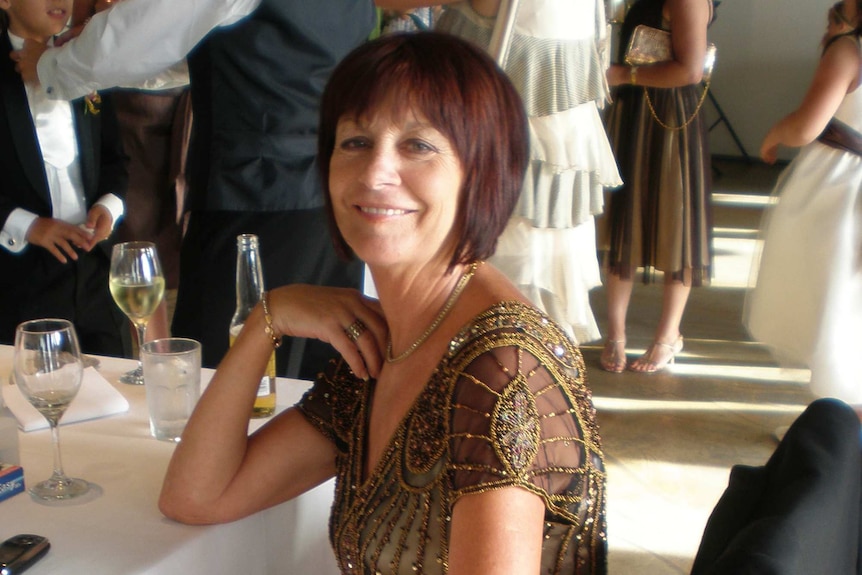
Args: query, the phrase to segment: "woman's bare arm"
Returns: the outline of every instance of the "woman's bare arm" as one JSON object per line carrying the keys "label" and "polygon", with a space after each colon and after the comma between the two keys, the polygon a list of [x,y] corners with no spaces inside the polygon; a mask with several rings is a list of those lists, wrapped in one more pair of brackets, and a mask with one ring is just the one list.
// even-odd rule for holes
{"label": "woman's bare arm", "polygon": [[533,575],[540,572],[544,513],[544,503],[539,496],[519,487],[508,487],[483,493],[466,495],[457,501],[453,510],[449,559],[449,575],[455,575]]}
{"label": "woman's bare arm", "polygon": [[[251,314],[238,338],[221,363],[190,419],[170,463],[158,505],[164,514],[179,521],[196,524],[219,523],[237,519],[295,497],[334,475],[336,450],[333,445],[294,408],[283,412],[251,436],[246,435],[249,419],[259,383],[274,347],[260,304]],[[304,337],[313,337],[333,344],[359,377],[379,374],[386,335],[386,324],[376,303],[363,297],[355,290],[297,285],[271,291],[269,301],[275,333]],[[343,331],[358,318],[368,328],[355,343]]]}
{"label": "woman's bare arm", "polygon": [[845,95],[859,84],[860,55],[856,42],[852,37],[844,37],[837,40],[828,48],[821,58],[813,79],[801,105],[794,111],[775,124],[767,134],[761,146],[761,158],[768,163],[773,163],[777,157],[778,146],[797,147],[810,143],[821,133],[838,108]]}

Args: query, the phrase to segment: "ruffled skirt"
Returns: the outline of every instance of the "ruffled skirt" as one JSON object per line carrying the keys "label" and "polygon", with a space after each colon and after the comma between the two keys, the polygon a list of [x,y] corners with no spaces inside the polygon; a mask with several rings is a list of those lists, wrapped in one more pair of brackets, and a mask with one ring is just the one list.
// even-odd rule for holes
{"label": "ruffled skirt", "polygon": [[[529,12],[530,3],[522,4],[504,69],[521,95],[529,117],[531,141],[531,156],[522,193],[512,220],[500,238],[497,251],[491,262],[504,272],[536,305],[566,329],[578,343],[599,339],[600,335],[589,302],[589,290],[601,284],[596,249],[594,215],[602,213],[605,188],[622,184],[598,108],[608,96],[604,62],[596,35],[596,26],[604,26],[604,21],[588,24],[582,20],[587,8],[563,3],[541,3],[544,10],[566,5],[565,21],[578,24],[567,26],[568,38],[554,38],[550,29],[561,25],[559,20],[546,28],[549,35],[540,37],[525,33],[549,23],[548,15]],[[484,49],[488,46],[494,21],[477,15],[462,3],[449,8],[439,20],[437,28],[474,42]]]}

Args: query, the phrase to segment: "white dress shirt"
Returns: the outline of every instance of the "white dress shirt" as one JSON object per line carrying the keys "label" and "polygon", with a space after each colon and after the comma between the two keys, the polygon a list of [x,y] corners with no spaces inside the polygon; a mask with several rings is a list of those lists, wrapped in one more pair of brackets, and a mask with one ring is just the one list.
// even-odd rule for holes
{"label": "white dress shirt", "polygon": [[51,98],[71,100],[99,90],[120,86],[138,85],[178,63],[214,28],[234,23],[258,7],[262,0],[125,0],[107,10],[95,14],[78,37],[59,48],[48,49],[40,59],[37,68],[40,82]]}
{"label": "white dress shirt", "polygon": [[[52,217],[76,225],[84,224],[88,218],[80,167],[78,145],[71,105],[67,100],[51,100],[41,87],[25,86],[27,98],[44,164],[52,205]],[[40,216],[22,208],[16,208],[10,213],[0,233],[0,244],[11,252],[18,253],[27,247],[26,235],[32,223]],[[96,202],[109,210],[115,224],[124,212],[123,201],[113,194],[107,194]],[[9,32],[12,49],[22,49],[24,40]]]}

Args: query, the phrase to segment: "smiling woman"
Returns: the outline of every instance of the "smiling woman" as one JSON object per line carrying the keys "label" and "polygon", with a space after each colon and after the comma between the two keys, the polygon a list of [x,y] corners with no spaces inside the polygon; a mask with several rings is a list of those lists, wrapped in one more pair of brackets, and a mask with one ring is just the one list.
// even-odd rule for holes
{"label": "smiling woman", "polygon": [[[513,574],[606,572],[605,479],[600,440],[580,352],[559,326],[531,306],[506,277],[482,260],[491,255],[515,205],[528,159],[526,115],[516,92],[504,74],[482,51],[450,35],[420,33],[388,36],[358,48],[338,65],[323,95],[318,153],[333,235],[343,253],[366,260],[381,301],[366,300],[355,291],[293,285],[271,291],[264,307],[253,313],[201,399],[171,462],[160,503],[167,515],[188,522],[228,521],[284,501],[334,475],[337,483],[331,522],[332,542],[342,573]],[[281,414],[250,438],[246,436],[249,407],[272,344],[271,334],[321,338],[332,343],[341,354],[296,407]]]}
{"label": "smiling woman", "polygon": [[458,156],[446,138],[425,119],[414,114],[398,119],[380,115],[372,119],[341,119],[336,128],[336,145],[331,160],[330,199],[337,226],[345,240],[363,261],[369,264],[396,264],[402,256],[418,255],[413,252],[432,250],[436,252],[424,255],[428,258],[438,255],[447,258],[454,250],[457,197],[463,181],[463,171]]}
{"label": "smiling woman", "polygon": [[[522,102],[508,81],[499,82],[496,69],[480,71],[478,60],[486,67],[487,57],[477,50],[464,51],[464,60],[437,58],[434,49],[450,50],[451,39],[441,34],[421,34],[416,43],[401,37],[399,42],[377,43],[367,50],[350,55],[341,66],[342,74],[334,75],[322,100],[319,144],[318,148],[323,181],[328,181],[331,167],[325,160],[334,154],[337,142],[337,125],[342,119],[367,123],[375,110],[385,110],[392,121],[404,121],[414,115],[413,123],[419,118],[447,141],[445,145],[466,168],[458,204],[457,228],[462,235],[453,254],[452,265],[458,260],[485,259],[491,255],[519,196],[528,155],[528,129]],[[332,230],[346,254],[350,250],[338,236],[338,228],[333,225]]]}

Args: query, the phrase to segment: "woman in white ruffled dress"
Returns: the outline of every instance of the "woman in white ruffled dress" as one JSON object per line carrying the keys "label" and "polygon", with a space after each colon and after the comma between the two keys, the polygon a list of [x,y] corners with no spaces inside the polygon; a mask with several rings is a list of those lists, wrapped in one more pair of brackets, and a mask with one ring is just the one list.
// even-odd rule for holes
{"label": "woman in white ruffled dress", "polygon": [[[519,203],[491,261],[513,281],[533,302],[555,320],[580,344],[601,338],[589,301],[589,291],[601,284],[596,248],[594,216],[603,212],[603,188],[622,184],[599,112],[610,96],[606,80],[608,34],[603,0],[520,0],[505,55],[498,59],[524,100],[530,121],[532,159]],[[489,49],[500,0],[476,0],[449,4],[434,29],[458,35]]]}
{"label": "woman in white ruffled dress", "polygon": [[803,148],[780,177],[774,192],[775,203],[764,219],[764,243],[756,285],[746,300],[745,323],[754,338],[768,345],[782,362],[811,368],[811,390],[816,396],[834,396],[862,409],[862,269],[862,91],[859,87],[862,56],[856,6],[849,6],[850,13],[843,13],[841,2],[831,8],[822,57],[811,85],[800,107],[770,129],[760,151],[765,162],[775,162],[778,145]]}

